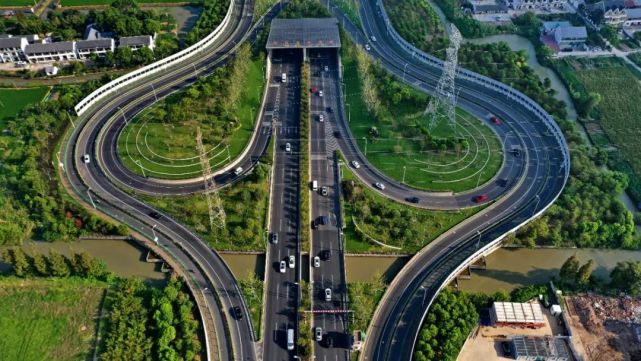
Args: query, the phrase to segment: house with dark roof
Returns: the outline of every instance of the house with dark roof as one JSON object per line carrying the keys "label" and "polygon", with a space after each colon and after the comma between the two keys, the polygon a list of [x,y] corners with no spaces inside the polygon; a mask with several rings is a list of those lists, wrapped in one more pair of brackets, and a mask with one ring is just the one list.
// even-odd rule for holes
{"label": "house with dark roof", "polygon": [[583,26],[568,26],[566,27],[561,27],[557,28],[554,32],[554,38],[560,50],[566,50],[583,49],[587,40],[587,29]]}
{"label": "house with dark roof", "polygon": [[9,62],[15,62],[24,60],[24,50],[28,43],[26,39],[22,37],[11,37],[9,38],[0,38],[0,61],[4,63]]}
{"label": "house with dark roof", "polygon": [[142,48],[146,47],[153,50],[155,46],[155,36],[147,35],[142,35],[138,36],[123,37],[119,38],[119,43],[118,48],[122,48],[125,47],[129,48],[134,51]]}
{"label": "house with dark roof", "polygon": [[114,39],[109,38],[109,39],[83,40],[76,42],[76,47],[78,58],[83,59],[88,57],[92,54],[96,54],[99,56],[104,56],[106,53],[114,51],[115,45]]}
{"label": "house with dark roof", "polygon": [[76,42],[66,41],[64,42],[42,43],[29,44],[25,47],[24,52],[27,60],[31,63],[36,63],[58,61],[65,61],[77,59]]}

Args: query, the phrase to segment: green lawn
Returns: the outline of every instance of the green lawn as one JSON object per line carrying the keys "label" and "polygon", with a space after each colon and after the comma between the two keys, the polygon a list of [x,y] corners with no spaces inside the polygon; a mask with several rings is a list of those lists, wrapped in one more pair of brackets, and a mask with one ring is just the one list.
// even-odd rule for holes
{"label": "green lawn", "polygon": [[49,90],[49,87],[39,87],[37,88],[14,89],[4,88],[0,88],[0,127],[2,127],[4,123],[14,117],[24,108],[28,105],[42,100]]}
{"label": "green lawn", "polygon": [[[428,119],[423,114],[426,105],[402,104],[388,109],[394,118],[394,122],[388,123],[377,120],[368,110],[362,95],[362,85],[355,60],[344,56],[343,61],[345,72],[345,86],[347,109],[349,111],[350,129],[360,148],[364,152],[371,163],[388,176],[414,187],[434,191],[451,191],[458,192],[471,189],[491,179],[499,170],[503,161],[503,153],[499,140],[486,122],[482,122],[461,110],[457,110],[458,122],[456,130],[445,122],[441,121],[429,132],[429,136],[439,139],[466,139],[455,146],[441,148],[428,143],[425,136],[416,136],[416,127],[427,127]],[[372,140],[370,133],[372,127],[376,127],[381,135]]]}
{"label": "green lawn", "polygon": [[1,278],[0,283],[0,343],[0,357],[3,361],[58,360],[65,361],[90,359],[93,352],[96,322],[95,318],[99,310],[106,284],[100,282],[71,279],[33,279]]}
{"label": "green lawn", "polygon": [[[105,5],[109,5],[115,0],[61,0],[62,6],[82,6]],[[151,3],[169,3],[167,4],[176,3],[188,3],[201,5],[204,0],[136,0],[136,2],[140,4]],[[16,0],[15,2],[21,2],[20,0]]]}
{"label": "green lawn", "polygon": [[232,130],[231,135],[220,142],[209,144],[208,138],[215,138],[220,129],[210,127],[199,120],[189,119],[187,121],[170,123],[157,121],[154,115],[159,110],[157,105],[148,109],[133,119],[120,135],[118,146],[119,155],[125,166],[140,175],[144,174],[151,177],[170,179],[183,179],[196,177],[203,174],[197,150],[195,126],[201,126],[203,130],[203,137],[212,171],[216,171],[233,161],[244,149],[248,144],[255,125],[255,118],[261,102],[264,85],[263,76],[264,59],[251,62],[238,108],[234,115],[239,119],[240,126]]}
{"label": "green lawn", "polygon": [[0,0],[0,7],[8,7],[29,6],[34,6],[36,5],[38,1],[34,0]]}
{"label": "green lawn", "polygon": [[[481,208],[475,208],[452,212],[426,210],[395,202],[364,186],[353,173],[350,167],[342,165],[343,203],[346,228],[344,231],[346,252],[351,253],[401,253],[414,254],[434,239],[460,222],[478,212]],[[400,248],[396,249],[381,246],[370,240],[368,236],[388,245]],[[358,230],[354,224],[355,220],[359,228]]]}

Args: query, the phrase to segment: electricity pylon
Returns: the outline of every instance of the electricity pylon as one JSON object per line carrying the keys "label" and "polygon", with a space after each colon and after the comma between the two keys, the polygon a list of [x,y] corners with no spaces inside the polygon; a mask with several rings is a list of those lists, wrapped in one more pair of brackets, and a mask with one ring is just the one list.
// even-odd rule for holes
{"label": "electricity pylon", "polygon": [[423,113],[429,117],[428,124],[428,128],[433,128],[440,120],[443,116],[447,119],[451,127],[456,131],[456,114],[455,112],[457,100],[457,95],[455,87],[455,79],[458,60],[458,52],[462,39],[462,37],[455,25],[451,24],[450,46],[446,50],[446,59],[444,63],[443,72],[436,87],[436,91]]}
{"label": "electricity pylon", "polygon": [[208,207],[210,223],[211,228],[217,227],[224,230],[226,221],[226,214],[224,210],[223,205],[215,185],[215,181],[212,175],[206,151],[202,141],[202,134],[200,128],[197,126],[197,134],[196,138],[200,161],[203,173],[204,191],[204,195],[206,199]]}

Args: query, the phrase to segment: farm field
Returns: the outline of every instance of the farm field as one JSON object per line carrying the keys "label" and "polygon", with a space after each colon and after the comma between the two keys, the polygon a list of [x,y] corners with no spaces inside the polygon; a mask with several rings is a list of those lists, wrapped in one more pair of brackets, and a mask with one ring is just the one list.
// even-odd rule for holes
{"label": "farm field", "polygon": [[0,341],[0,354],[3,361],[59,360],[64,361],[89,359],[93,351],[93,343],[96,325],[95,318],[99,310],[106,286],[103,282],[69,279],[32,279],[2,278],[0,282]]}
{"label": "farm field", "polygon": [[31,6],[35,6],[38,2],[34,0],[0,0],[0,7],[12,7]]}
{"label": "farm field", "polygon": [[[83,6],[106,5],[110,5],[114,0],[61,0],[62,6]],[[196,5],[201,5],[203,0],[135,0],[139,4],[168,4],[179,3],[181,4],[188,3]],[[16,0],[14,1],[19,2],[21,0]]]}
{"label": "farm field", "polygon": [[172,179],[187,179],[203,175],[195,138],[195,127],[200,124],[203,132],[203,142],[207,151],[212,173],[232,162],[246,147],[254,130],[255,120],[260,104],[264,86],[263,77],[263,59],[250,62],[246,81],[235,115],[241,124],[230,132],[230,136],[218,142],[213,139],[220,138],[218,129],[199,123],[199,119],[189,119],[179,122],[167,122],[157,121],[154,112],[160,111],[156,105],[132,119],[119,137],[118,150],[120,158],[126,167],[138,174],[157,178]]}
{"label": "farm field", "polygon": [[[499,170],[503,161],[503,153],[501,145],[489,122],[482,122],[461,110],[457,110],[458,124],[455,129],[442,121],[429,131],[429,136],[441,143],[442,147],[431,143],[417,128],[427,126],[428,120],[423,111],[427,104],[402,104],[388,109],[394,117],[394,123],[386,123],[376,120],[368,110],[362,96],[363,90],[356,63],[353,59],[342,57],[345,71],[345,93],[350,129],[360,149],[372,164],[387,175],[412,187],[434,191],[449,191],[458,192],[471,189],[490,180]],[[372,128],[376,128],[379,134],[372,140]],[[445,142],[458,143],[446,147]]]}
{"label": "farm field", "polygon": [[5,88],[0,88],[0,128],[4,125],[6,121],[17,115],[23,108],[30,104],[42,100],[49,90],[49,87],[40,87],[38,88],[13,89]]}

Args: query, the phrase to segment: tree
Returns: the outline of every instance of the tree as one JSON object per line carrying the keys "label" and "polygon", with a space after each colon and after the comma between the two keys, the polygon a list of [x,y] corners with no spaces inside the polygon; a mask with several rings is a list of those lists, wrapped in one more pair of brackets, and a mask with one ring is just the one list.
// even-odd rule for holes
{"label": "tree", "polygon": [[623,291],[635,297],[641,296],[641,262],[637,261],[627,261],[625,262],[618,262],[614,269],[612,271],[610,275],[611,280],[610,285],[612,288]]}
{"label": "tree", "polygon": [[567,259],[562,266],[560,270],[560,277],[562,280],[569,281],[573,282],[577,278],[577,274],[579,270],[580,264],[578,259],[575,254]]}
{"label": "tree", "polygon": [[51,271],[51,275],[55,277],[67,277],[71,274],[69,266],[65,257],[56,251],[50,249],[48,258],[49,268]]}
{"label": "tree", "polygon": [[33,266],[35,270],[39,276],[49,276],[50,274],[49,269],[46,258],[42,253],[36,252],[33,257]]}
{"label": "tree", "polygon": [[594,260],[590,258],[590,260],[580,267],[576,275],[576,282],[580,285],[584,286],[588,283],[592,274],[595,264]]}
{"label": "tree", "polygon": [[579,115],[583,117],[587,117],[594,108],[601,102],[602,98],[601,93],[591,92],[585,98],[580,101],[578,109]]}
{"label": "tree", "polygon": [[28,257],[22,249],[18,247],[11,249],[10,254],[11,263],[13,267],[13,270],[16,276],[20,277],[24,277],[28,276],[31,272],[31,268],[30,263]]}

